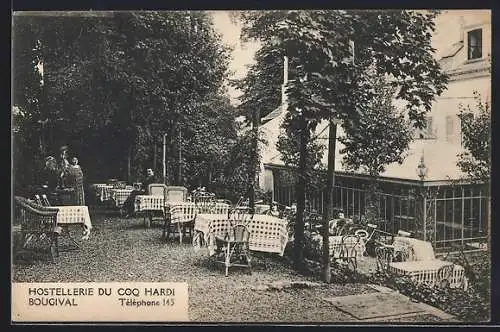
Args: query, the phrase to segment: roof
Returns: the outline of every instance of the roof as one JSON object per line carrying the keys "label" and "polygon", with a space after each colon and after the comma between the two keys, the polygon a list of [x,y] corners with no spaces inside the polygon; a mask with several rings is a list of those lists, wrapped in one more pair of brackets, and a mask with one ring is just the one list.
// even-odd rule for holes
{"label": "roof", "polygon": [[266,117],[261,118],[261,122],[266,122],[271,120],[279,116],[282,112],[282,107],[281,105],[275,109],[265,116]]}
{"label": "roof", "polygon": [[459,41],[451,46],[449,49],[444,52],[443,52],[441,59],[449,58],[447,57],[452,57],[456,55],[458,51],[460,51],[463,47],[464,46],[463,41]]}
{"label": "roof", "polygon": [[[424,155],[424,162],[428,170],[425,181],[443,181],[462,178],[463,174],[457,166],[458,156],[464,150],[459,145],[436,139],[428,140],[423,140],[419,139],[411,142],[406,156],[402,164],[394,163],[387,166],[385,172],[379,175],[383,177],[407,180],[420,180],[418,176],[417,169],[421,156]],[[264,134],[269,144],[262,151],[262,164],[284,165],[280,153],[276,148],[276,143],[279,130],[279,119],[275,119],[262,126]],[[336,147],[335,170],[339,172],[343,172],[357,174],[365,174],[362,172],[354,172],[347,169],[342,162],[344,155],[339,152],[345,147],[337,140]],[[315,136],[319,141],[326,145],[328,141],[328,121],[323,121],[317,128]],[[327,152],[325,148],[322,160],[322,164],[327,167]],[[340,125],[337,131],[337,137],[344,136],[344,131]]]}
{"label": "roof", "polygon": [[468,73],[473,72],[484,72],[483,76],[484,75],[489,75],[488,70],[491,66],[488,55],[484,54],[485,57],[475,60],[471,60],[467,61],[467,56],[466,51],[467,51],[462,42],[457,42],[450,47],[443,55],[439,61],[440,66],[444,72],[452,76],[455,75]]}

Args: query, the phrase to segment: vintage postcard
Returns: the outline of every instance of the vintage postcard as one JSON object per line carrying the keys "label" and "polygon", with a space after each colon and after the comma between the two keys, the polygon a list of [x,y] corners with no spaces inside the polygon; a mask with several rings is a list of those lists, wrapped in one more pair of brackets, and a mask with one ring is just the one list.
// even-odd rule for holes
{"label": "vintage postcard", "polygon": [[14,12],[12,29],[12,268],[11,323],[175,323],[350,324],[480,323],[490,321],[491,125],[491,10],[358,10],[320,9],[316,10]]}

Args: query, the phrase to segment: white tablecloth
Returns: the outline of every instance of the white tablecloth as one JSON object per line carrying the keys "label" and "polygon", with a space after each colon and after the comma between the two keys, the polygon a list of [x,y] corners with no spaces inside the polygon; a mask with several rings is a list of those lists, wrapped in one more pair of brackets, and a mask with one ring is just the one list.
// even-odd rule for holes
{"label": "white tablecloth", "polygon": [[[256,215],[242,214],[232,215],[228,218],[227,214],[198,214],[195,219],[195,223],[194,227],[195,235],[193,242],[194,248],[200,248],[203,239],[209,250],[209,255],[215,254],[216,245],[215,238],[217,235],[222,236],[231,229],[232,225],[239,224],[246,224],[250,233],[249,244],[250,250],[255,251],[278,253],[282,256],[288,239],[286,227],[287,221],[276,217],[264,215]],[[215,222],[215,230],[210,231],[214,224]]]}
{"label": "white tablecloth", "polygon": [[165,205],[164,200],[164,196],[162,195],[137,195],[135,198],[135,212],[150,211],[164,211]]}
{"label": "white tablecloth", "polygon": [[437,272],[441,267],[449,265],[454,265],[452,280],[450,282],[450,287],[462,287],[465,276],[465,272],[463,267],[449,262],[436,259],[432,259],[434,260],[418,261],[394,262],[389,264],[389,270],[397,274],[410,276],[413,279],[418,282],[424,282],[435,286],[437,279]]}
{"label": "white tablecloth", "polygon": [[[225,214],[199,214],[195,216],[195,221],[194,228],[195,232],[199,232],[203,233],[203,238],[206,244],[208,240],[209,226],[209,225],[212,220],[218,220],[227,219],[229,215]],[[195,246],[197,247],[201,244],[199,243],[195,243]]]}
{"label": "white tablecloth", "polygon": [[57,218],[57,224],[62,225],[79,224],[84,227],[83,235],[82,239],[88,239],[92,225],[91,220],[87,206],[53,206],[58,209]]}
{"label": "white tablecloth", "polygon": [[113,186],[109,185],[98,185],[96,188],[96,193],[98,197],[101,202],[106,201],[112,199],[112,191],[114,188]]}
{"label": "white tablecloth", "polygon": [[129,197],[134,190],[133,188],[129,189],[113,189],[111,190],[113,199],[116,207],[122,207],[125,202]]}

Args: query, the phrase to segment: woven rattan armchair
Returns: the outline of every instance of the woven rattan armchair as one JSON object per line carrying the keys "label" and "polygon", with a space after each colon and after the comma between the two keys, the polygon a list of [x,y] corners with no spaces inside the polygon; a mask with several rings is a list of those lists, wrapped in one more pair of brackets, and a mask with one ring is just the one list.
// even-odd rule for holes
{"label": "woven rattan armchair", "polygon": [[15,212],[14,216],[16,221],[20,223],[20,243],[14,246],[16,251],[27,250],[38,252],[42,250],[41,245],[48,244],[52,261],[55,262],[59,255],[58,242],[58,235],[57,218],[58,210],[52,208],[44,207],[23,197],[14,196],[15,208]]}

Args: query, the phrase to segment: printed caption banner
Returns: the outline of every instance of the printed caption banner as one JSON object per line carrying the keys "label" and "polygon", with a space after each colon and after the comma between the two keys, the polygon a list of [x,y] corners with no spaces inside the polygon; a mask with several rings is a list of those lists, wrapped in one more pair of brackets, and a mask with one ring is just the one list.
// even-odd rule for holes
{"label": "printed caption banner", "polygon": [[12,322],[124,322],[128,321],[145,322],[183,322],[188,321],[188,283],[175,283],[161,282],[157,283],[116,282],[112,283],[12,283]]}

